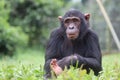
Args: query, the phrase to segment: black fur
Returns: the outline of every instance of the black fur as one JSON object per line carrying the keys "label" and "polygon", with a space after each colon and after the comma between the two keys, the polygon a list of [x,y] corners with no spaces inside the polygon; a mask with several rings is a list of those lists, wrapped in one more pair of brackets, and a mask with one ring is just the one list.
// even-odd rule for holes
{"label": "black fur", "polygon": [[[46,73],[45,72],[45,77],[51,77],[50,71],[51,72],[50,68],[50,64],[51,60],[55,58],[56,59],[58,64],[63,70],[66,65],[69,69],[70,64],[71,65],[75,66],[77,61],[78,61],[78,67],[80,67],[83,63],[83,68],[87,70],[87,72],[88,74],[90,70],[88,69],[92,69],[93,70],[95,75],[98,75],[99,71],[103,70],[102,69],[101,62],[101,51],[99,45],[98,37],[97,36],[93,31],[88,28],[90,26],[87,23],[87,22],[84,17],[84,14],[76,10],[70,10],[63,16],[63,20],[67,17],[74,16],[79,17],[81,19],[80,32],[78,39],[72,40],[67,39],[65,31],[65,27],[64,26],[63,21],[61,21],[61,27],[60,27],[52,32],[48,43],[47,46],[45,57],[45,62],[44,69]],[[72,59],[72,64],[71,62]]]}

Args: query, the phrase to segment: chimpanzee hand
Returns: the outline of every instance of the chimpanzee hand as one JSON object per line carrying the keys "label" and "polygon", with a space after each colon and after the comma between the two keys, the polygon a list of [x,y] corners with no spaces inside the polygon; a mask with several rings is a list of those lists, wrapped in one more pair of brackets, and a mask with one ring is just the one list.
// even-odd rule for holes
{"label": "chimpanzee hand", "polygon": [[57,76],[62,73],[63,70],[62,69],[57,63],[57,60],[56,59],[52,59],[50,63],[50,66],[53,71],[53,73],[54,71]]}

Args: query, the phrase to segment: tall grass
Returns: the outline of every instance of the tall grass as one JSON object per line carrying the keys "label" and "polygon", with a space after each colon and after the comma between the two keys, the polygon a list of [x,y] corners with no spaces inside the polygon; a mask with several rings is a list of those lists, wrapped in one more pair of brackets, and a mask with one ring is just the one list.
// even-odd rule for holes
{"label": "tall grass", "polygon": [[103,63],[103,71],[101,71],[99,76],[94,76],[94,74],[92,70],[91,69],[91,73],[89,75],[85,73],[87,72],[84,70],[78,69],[74,69],[72,66],[70,70],[66,70],[61,74],[63,75],[58,76],[58,79],[56,80],[120,80],[120,54],[114,54],[112,55],[103,56],[102,65]]}
{"label": "tall grass", "polygon": [[[19,49],[17,52],[17,54],[11,58],[12,57],[5,56],[1,58],[0,59],[0,80],[43,80],[43,76],[44,72],[43,70],[44,60],[44,50],[38,49]],[[111,55],[103,56],[102,64],[103,66],[103,70],[100,74],[100,76],[95,77],[93,71],[88,75],[85,70],[77,69],[76,69],[73,67],[71,67],[71,69],[63,71],[63,73],[59,76],[56,78],[58,79],[54,78],[52,79],[54,80],[120,80],[120,54],[115,54]]]}

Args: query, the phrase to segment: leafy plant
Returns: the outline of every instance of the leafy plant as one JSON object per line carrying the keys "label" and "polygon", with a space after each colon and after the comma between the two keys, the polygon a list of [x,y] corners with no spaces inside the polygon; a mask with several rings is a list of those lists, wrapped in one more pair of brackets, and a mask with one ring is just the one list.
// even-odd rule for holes
{"label": "leafy plant", "polygon": [[1,4],[0,7],[0,12],[1,10],[0,17],[0,55],[2,53],[9,54],[9,55],[13,54],[13,53],[16,49],[17,46],[24,45],[27,43],[27,35],[22,31],[20,27],[14,27],[10,25],[7,21],[8,17],[9,9],[5,7],[6,2],[3,0],[1,0],[0,3]]}

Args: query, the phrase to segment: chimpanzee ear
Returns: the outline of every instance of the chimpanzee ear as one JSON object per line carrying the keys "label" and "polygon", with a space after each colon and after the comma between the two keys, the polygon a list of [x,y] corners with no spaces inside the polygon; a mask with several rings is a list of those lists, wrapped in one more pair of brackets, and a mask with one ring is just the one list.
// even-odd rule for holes
{"label": "chimpanzee ear", "polygon": [[89,13],[85,13],[84,16],[87,22],[88,20],[89,22],[90,16],[90,14]]}
{"label": "chimpanzee ear", "polygon": [[58,16],[58,18],[61,22],[62,20],[62,16]]}

